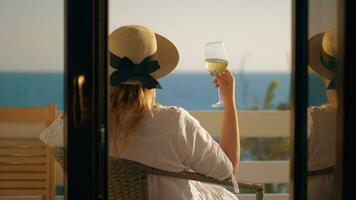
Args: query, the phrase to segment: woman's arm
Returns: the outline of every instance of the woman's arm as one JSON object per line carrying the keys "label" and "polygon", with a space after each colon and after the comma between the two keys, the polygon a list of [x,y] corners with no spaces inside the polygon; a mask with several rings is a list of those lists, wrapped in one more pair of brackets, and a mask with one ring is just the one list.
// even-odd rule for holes
{"label": "woman's arm", "polygon": [[221,73],[216,77],[215,81],[216,87],[219,87],[221,96],[223,100],[224,106],[224,110],[223,121],[219,144],[222,149],[228,157],[232,163],[234,174],[239,166],[240,156],[240,137],[239,130],[237,113],[235,103],[235,81],[233,76],[230,71],[226,70]]}
{"label": "woman's arm", "polygon": [[196,172],[212,177],[216,179],[223,180],[228,178],[232,176],[233,171],[233,167],[232,163],[229,158],[220,146],[204,128],[200,124],[198,120],[197,120],[186,111],[183,109],[179,109],[180,113],[179,122],[177,132],[180,134],[175,134],[172,143],[177,150],[177,155],[184,165],[188,167]]}

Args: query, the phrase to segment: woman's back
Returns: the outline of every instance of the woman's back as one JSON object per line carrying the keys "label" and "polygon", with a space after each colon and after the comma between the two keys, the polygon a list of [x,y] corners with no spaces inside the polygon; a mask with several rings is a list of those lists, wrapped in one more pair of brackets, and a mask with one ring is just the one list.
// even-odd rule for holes
{"label": "woman's back", "polygon": [[[115,137],[113,134],[110,139],[110,156],[123,158],[136,161],[146,165],[165,170],[176,172],[186,170],[192,170],[219,179],[226,179],[232,175],[232,165],[229,159],[205,129],[201,127],[198,121],[191,116],[188,112],[181,108],[172,106],[158,106],[144,116],[140,130],[131,141],[126,150],[119,156],[115,148]],[[150,199],[236,199],[236,197],[221,187],[205,184],[199,182],[165,177],[149,176],[149,187]]]}

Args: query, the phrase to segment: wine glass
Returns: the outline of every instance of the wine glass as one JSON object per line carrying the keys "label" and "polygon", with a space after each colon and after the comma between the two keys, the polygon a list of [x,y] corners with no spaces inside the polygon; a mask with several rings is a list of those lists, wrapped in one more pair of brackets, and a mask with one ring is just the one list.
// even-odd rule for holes
{"label": "wine glass", "polygon": [[[205,65],[211,74],[215,75],[215,76],[222,72],[227,68],[228,64],[228,59],[223,42],[221,41],[218,41],[214,42],[210,42],[206,43],[205,50]],[[223,101],[222,101],[219,88],[218,89],[218,102],[211,105],[213,107],[223,107]]]}

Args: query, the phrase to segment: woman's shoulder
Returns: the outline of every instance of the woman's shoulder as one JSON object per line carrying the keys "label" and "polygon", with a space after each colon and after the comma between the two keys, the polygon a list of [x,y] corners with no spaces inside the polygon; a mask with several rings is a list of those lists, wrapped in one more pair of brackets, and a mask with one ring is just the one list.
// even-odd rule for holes
{"label": "woman's shoulder", "polygon": [[328,104],[324,104],[326,105],[317,106],[313,106],[308,108],[308,128],[309,126],[311,130],[317,128],[317,130],[323,129],[328,130],[326,129],[334,130],[335,125],[336,113],[336,108]]}
{"label": "woman's shoulder", "polygon": [[179,116],[188,114],[188,110],[187,112],[184,108],[177,106],[169,106],[159,105],[157,106],[156,106],[154,110],[153,109],[154,114],[162,114],[171,115],[175,115]]}
{"label": "woman's shoulder", "polygon": [[171,121],[171,120],[182,123],[193,122],[195,123],[196,120],[188,111],[181,107],[177,106],[168,106],[158,105],[160,106],[156,106],[156,108],[151,111],[153,111],[152,114],[153,118],[155,115],[157,118],[164,119],[167,121]]}
{"label": "woman's shoulder", "polygon": [[314,116],[316,117],[320,115],[326,115],[331,114],[331,115],[336,113],[336,108],[334,107],[330,104],[323,104],[325,105],[317,106],[312,106],[308,107],[308,114],[314,117]]}

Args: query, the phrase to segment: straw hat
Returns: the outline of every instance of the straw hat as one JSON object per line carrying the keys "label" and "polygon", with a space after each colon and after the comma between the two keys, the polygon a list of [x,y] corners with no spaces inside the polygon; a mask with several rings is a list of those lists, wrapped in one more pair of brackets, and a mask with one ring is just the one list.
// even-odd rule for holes
{"label": "straw hat", "polygon": [[[129,25],[120,27],[112,32],[109,36],[110,66],[109,70],[111,85],[126,84],[142,84],[147,88],[160,88],[159,83],[155,80],[167,75],[175,69],[178,63],[179,59],[178,51],[174,44],[164,37],[154,32],[143,26],[137,25]],[[152,78],[159,85],[152,85]],[[146,82],[151,80],[151,84]]]}
{"label": "straw hat", "polygon": [[326,79],[331,80],[335,78],[337,63],[336,59],[338,56],[338,32],[336,28],[335,28],[326,32],[317,34],[309,39],[309,67],[316,73]]}

